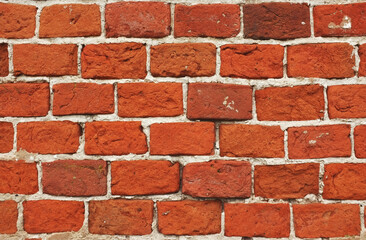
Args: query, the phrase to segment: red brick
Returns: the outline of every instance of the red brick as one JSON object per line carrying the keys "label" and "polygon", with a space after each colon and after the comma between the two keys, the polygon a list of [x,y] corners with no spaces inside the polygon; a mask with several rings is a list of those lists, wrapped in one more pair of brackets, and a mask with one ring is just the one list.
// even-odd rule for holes
{"label": "red brick", "polygon": [[340,237],[360,235],[360,209],[359,205],[351,204],[324,204],[317,203],[313,204],[306,204],[302,205],[296,204],[293,205],[294,222],[296,236],[301,238]]}
{"label": "red brick", "polygon": [[174,44],[163,44],[151,47],[151,74],[156,77],[182,77],[187,76],[191,77],[206,76],[212,76],[215,74],[216,64],[216,47],[211,43],[178,43]]}
{"label": "red brick", "polygon": [[158,38],[168,36],[170,33],[170,25],[171,21],[170,12],[170,5],[162,2],[119,2],[117,3],[107,4],[105,9],[106,15],[106,37],[118,37],[122,36],[127,37]]}
{"label": "red brick", "polygon": [[152,124],[150,127],[150,153],[153,155],[212,155],[214,151],[215,134],[214,123],[210,122],[182,122],[180,123],[172,123]]}
{"label": "red brick", "polygon": [[203,235],[220,233],[221,229],[221,203],[218,201],[201,201],[185,200],[183,201],[173,201],[157,202],[158,220],[158,229],[160,233],[167,235]]}
{"label": "red brick", "polygon": [[16,202],[11,200],[6,200],[8,201],[0,201],[0,234],[13,234],[17,232],[17,225],[18,213],[17,204]]}
{"label": "red brick", "polygon": [[366,158],[366,125],[358,125],[360,126],[356,126],[354,130],[354,143],[355,153],[356,157],[361,158]]}
{"label": "red brick", "polygon": [[8,45],[6,44],[0,44],[0,77],[3,77],[8,76],[9,72],[9,64],[8,49]]}
{"label": "red brick", "polygon": [[37,170],[36,163],[27,163],[23,161],[0,161],[0,176],[1,174],[0,183],[0,193],[21,194],[35,194],[38,190],[38,174]]}
{"label": "red brick", "polygon": [[308,194],[313,194],[317,195],[319,191],[319,163],[306,163],[304,164],[289,164],[283,165],[261,166],[255,166],[254,181],[254,187],[255,195],[260,197],[280,199],[303,198]]}
{"label": "red brick", "polygon": [[229,44],[221,47],[221,64],[220,75],[224,77],[256,79],[275,78],[281,78],[283,75],[283,65],[284,47],[279,45],[274,45],[254,44],[250,45],[246,44]]}
{"label": "red brick", "polygon": [[289,158],[294,159],[322,158],[333,157],[349,157],[351,154],[350,127],[349,125],[326,125],[322,126],[316,126],[294,127],[290,127],[288,130],[288,144]]}
{"label": "red brick", "polygon": [[279,126],[266,126],[256,125],[234,124],[222,124],[220,127],[220,156],[241,157],[272,157],[270,158],[279,157],[284,157],[284,133]]}
{"label": "red brick", "polygon": [[325,104],[324,102],[323,87],[318,85],[309,85],[305,86],[283,87],[271,87],[255,91],[256,103],[256,108],[258,120],[279,121],[294,121],[309,120],[322,119],[324,115]]}
{"label": "red brick", "polygon": [[366,35],[366,28],[365,30],[366,21],[364,12],[366,11],[366,3],[357,3],[359,4],[331,5],[323,5],[315,6],[313,10],[314,20],[314,28],[315,36],[359,36]]}
{"label": "red brick", "polygon": [[84,202],[70,201],[48,200],[40,200],[38,201],[27,201],[23,202],[23,208],[24,230],[29,233],[45,233],[62,232],[79,231],[83,224],[84,220]]}
{"label": "red brick", "polygon": [[251,196],[251,166],[249,162],[222,160],[215,160],[213,161],[187,164],[183,169],[182,188],[182,193],[197,197],[206,197],[229,198],[246,198]]}
{"label": "red brick", "polygon": [[244,35],[246,38],[261,39],[291,39],[305,37],[310,37],[310,13],[308,4],[298,4],[290,3],[270,2],[272,3],[252,4],[245,4],[243,8],[244,14]]}
{"label": "red brick", "polygon": [[355,58],[353,54],[353,47],[347,43],[321,43],[319,44],[308,44],[289,46],[287,49],[287,73],[289,77],[298,77],[321,78],[345,78],[352,77],[356,74],[353,69],[355,65]]}
{"label": "red brick", "polygon": [[175,37],[214,37],[223,38],[236,36],[240,30],[240,6],[232,4],[201,4],[189,6],[179,4],[175,6],[174,29],[174,33]]}
{"label": "red brick", "polygon": [[89,206],[89,232],[93,234],[123,235],[143,235],[150,234],[152,230],[151,229],[153,218],[153,200],[136,200],[114,199],[115,200],[97,201],[90,201]]}
{"label": "red brick", "polygon": [[79,138],[81,134],[80,126],[76,123],[68,121],[48,121],[44,122],[33,122],[19,123],[17,126],[17,146],[18,150],[22,149],[28,152],[44,154],[75,153],[79,146]]}
{"label": "red brick", "polygon": [[143,43],[134,43],[131,42],[127,43],[104,44],[92,45],[87,45],[83,48],[81,56],[82,76],[83,78],[104,79],[119,79],[123,78],[142,79],[146,77],[146,49]]}
{"label": "red brick", "polygon": [[29,38],[33,37],[35,33],[36,21],[36,15],[37,9],[35,6],[27,5],[14,4],[0,3],[0,26],[2,26],[0,30],[0,38]]}
{"label": "red brick", "polygon": [[182,83],[125,83],[123,84],[118,84],[118,115],[121,117],[151,117],[178,116],[183,114],[183,100]]}
{"label": "red brick", "polygon": [[78,68],[77,64],[77,57],[78,49],[77,45],[69,44],[58,45],[56,44],[47,45],[31,44],[21,44],[13,46],[13,54],[14,74],[17,75],[44,76],[52,76],[73,75],[77,75]]}
{"label": "red brick", "polygon": [[43,192],[47,194],[61,196],[84,196],[105,195],[107,192],[107,169],[106,162],[99,160],[58,160],[56,161],[42,164],[43,172],[42,178]]}
{"label": "red brick", "polygon": [[101,15],[99,7],[97,4],[93,4],[89,5],[85,4],[67,4],[65,5],[57,5],[47,6],[43,8],[41,13],[40,20],[40,24],[39,35],[41,38],[56,37],[76,37],[99,36],[101,33]]}
{"label": "red brick", "polygon": [[228,236],[257,237],[276,238],[285,237],[289,237],[290,231],[290,209],[288,204],[272,204],[262,203],[244,204],[240,203],[234,204],[227,203],[224,205],[225,213],[225,235]]}
{"label": "red brick", "polygon": [[14,135],[14,131],[13,124],[10,122],[0,122],[0,153],[5,153],[10,152],[13,148]]}
{"label": "red brick", "polygon": [[131,153],[138,154],[142,154],[147,152],[147,146],[146,137],[142,130],[141,122],[106,122],[98,121],[96,122],[87,122],[85,125],[85,153],[91,155],[122,155]]}
{"label": "red brick", "polygon": [[358,53],[360,58],[359,69],[358,75],[361,76],[366,76],[366,44],[364,44],[359,46],[359,50]]}
{"label": "red brick", "polygon": [[114,112],[114,88],[112,84],[79,83],[67,83],[65,84],[58,84],[53,86],[53,115],[89,114],[110,114]]}
{"label": "red brick", "polygon": [[0,110],[0,116],[4,117],[8,116],[17,117],[46,116],[48,113],[50,106],[49,99],[50,95],[49,84],[47,83],[5,83],[0,85],[0,101],[2,106]]}
{"label": "red brick", "polygon": [[252,88],[248,86],[230,84],[208,83],[190,83],[188,88],[187,109],[187,117],[190,119],[217,119],[240,120],[252,119]]}
{"label": "red brick", "polygon": [[139,160],[137,161],[117,161],[111,163],[111,167],[112,183],[111,181],[112,194],[117,195],[143,195],[160,194],[173,193],[179,191],[180,182],[179,163],[171,163],[170,161],[156,160]]}

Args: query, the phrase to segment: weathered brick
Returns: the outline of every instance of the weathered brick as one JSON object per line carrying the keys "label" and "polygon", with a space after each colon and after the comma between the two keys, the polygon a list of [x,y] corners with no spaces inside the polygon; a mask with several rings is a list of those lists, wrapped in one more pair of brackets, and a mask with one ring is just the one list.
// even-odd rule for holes
{"label": "weathered brick", "polygon": [[355,65],[355,58],[353,54],[353,47],[347,43],[320,43],[318,44],[306,44],[289,46],[287,49],[287,73],[289,77],[298,77],[321,78],[345,78],[352,77],[356,74],[353,69]]}
{"label": "weathered brick", "polygon": [[316,126],[294,127],[290,127],[288,130],[288,144],[289,158],[296,159],[320,158],[335,157],[347,157],[351,155],[351,143],[349,135],[350,135],[350,125],[325,125],[323,126]]}
{"label": "weathered brick", "polygon": [[188,122],[186,123],[183,122],[179,123],[172,123],[152,124],[150,127],[150,153],[153,155],[212,155],[214,150],[215,134],[214,127],[214,123],[210,122]]}
{"label": "weathered brick", "polygon": [[280,39],[280,40],[306,37],[310,37],[310,13],[308,4],[301,4],[274,2],[269,3],[253,4],[245,4],[243,8],[244,14],[244,35],[246,38],[261,39]]}
{"label": "weathered brick", "polygon": [[17,161],[11,160],[13,161],[0,161],[0,193],[21,194],[35,194],[38,190],[38,174],[37,170],[36,163],[27,163],[23,161]]}
{"label": "weathered brick", "polygon": [[359,50],[358,53],[360,58],[359,67],[358,75],[361,76],[366,76],[366,44],[364,44],[359,46]]}
{"label": "weathered brick", "polygon": [[76,123],[68,121],[48,121],[44,122],[31,122],[19,123],[17,126],[17,149],[20,150],[22,149],[28,152],[44,154],[75,153],[79,146],[79,138],[81,134],[80,126]]}
{"label": "weathered brick", "polygon": [[212,76],[215,74],[216,64],[216,47],[211,43],[177,43],[173,44],[163,44],[151,47],[151,74],[156,77],[182,77],[187,76],[191,77],[206,76]]}
{"label": "weathered brick", "polygon": [[111,186],[112,194],[117,195],[140,195],[163,194],[178,192],[180,183],[179,163],[171,163],[170,161],[156,160],[139,160],[137,161],[114,161],[111,165],[111,171],[112,179]]}
{"label": "weathered brick", "polygon": [[206,197],[229,198],[246,198],[251,196],[251,166],[249,162],[222,160],[213,161],[198,163],[191,163],[186,165],[183,170],[182,185],[182,193],[196,197]]}
{"label": "weathered brick", "polygon": [[138,154],[142,154],[148,151],[147,147],[146,136],[142,131],[141,122],[106,122],[98,121],[96,122],[87,122],[85,125],[85,153],[91,155],[95,154],[100,155],[122,155],[131,153]]}
{"label": "weathered brick", "polygon": [[4,77],[8,75],[9,73],[9,64],[8,49],[8,45],[6,44],[0,44],[0,77]]}
{"label": "weathered brick", "polygon": [[183,100],[182,83],[124,83],[122,84],[118,84],[118,115],[121,117],[151,117],[178,116],[183,114]]}
{"label": "weathered brick", "polygon": [[294,223],[296,236],[300,238],[341,237],[357,235],[360,235],[360,209],[359,205],[353,204],[325,204],[316,203],[312,204],[293,204]]}
{"label": "weathered brick", "polygon": [[2,26],[0,29],[0,38],[29,38],[33,37],[35,33],[36,21],[36,15],[37,9],[35,6],[27,5],[0,3],[0,26]]}
{"label": "weathered brick", "polygon": [[0,122],[0,153],[5,153],[10,152],[13,148],[14,135],[14,131],[13,124],[10,122]]}
{"label": "weathered brick", "polygon": [[84,203],[77,201],[70,201],[48,200],[39,200],[37,201],[27,201],[23,202],[23,208],[24,230],[29,233],[46,233],[61,232],[78,231],[82,227],[84,219]]}
{"label": "weathered brick", "polygon": [[290,231],[290,211],[289,204],[273,204],[261,203],[245,204],[239,203],[233,204],[227,203],[224,205],[225,215],[225,235],[228,236],[257,237],[276,238],[285,237],[289,237]]}
{"label": "weathered brick", "polygon": [[317,195],[319,191],[319,163],[306,163],[304,164],[295,164],[260,166],[259,165],[255,166],[254,179],[254,187],[255,195],[267,198],[283,199],[296,198],[304,198],[308,194],[313,194]]}
{"label": "weathered brick", "polygon": [[17,232],[17,225],[18,213],[17,204],[15,201],[11,200],[6,200],[8,201],[0,201],[0,234],[13,234]]}
{"label": "weathered brick", "polygon": [[49,84],[47,83],[5,83],[0,85],[0,104],[1,102],[0,115],[2,117],[6,117],[8,116],[17,117],[46,116],[48,113],[50,105],[49,100],[50,95]]}
{"label": "weathered brick", "polygon": [[305,86],[285,87],[271,87],[255,91],[257,116],[258,120],[279,121],[292,121],[322,119],[324,115],[325,104],[324,102],[323,87],[318,85],[309,85]]}
{"label": "weathered brick", "polygon": [[360,126],[356,126],[354,130],[354,143],[355,153],[356,157],[361,158],[366,158],[366,125],[358,125]]}
{"label": "weathered brick", "polygon": [[143,43],[134,43],[131,42],[127,43],[102,44],[92,45],[87,45],[83,48],[81,56],[82,76],[83,78],[104,79],[117,79],[122,78],[143,79],[146,75],[146,49]]}
{"label": "weathered brick", "polygon": [[113,200],[99,201],[90,201],[89,206],[89,232],[95,234],[122,235],[143,235],[150,234],[152,230],[151,228],[153,219],[153,200],[136,200],[114,199]]}
{"label": "weathered brick", "polygon": [[284,47],[279,45],[251,44],[253,45],[243,44],[230,44],[221,46],[221,63],[220,76],[226,77],[256,79],[275,78],[281,78],[283,75],[283,65]]}
{"label": "weathered brick", "polygon": [[105,9],[106,15],[106,37],[119,37],[121,36],[128,37],[158,38],[168,36],[170,33],[170,24],[171,20],[170,13],[170,5],[162,2],[119,2],[117,3],[107,4]]}
{"label": "weathered brick", "polygon": [[14,74],[17,75],[44,76],[52,76],[73,75],[77,75],[77,55],[78,49],[77,45],[71,44],[53,44],[49,45],[31,44],[18,44],[13,46],[13,54]]}
{"label": "weathered brick", "polygon": [[43,173],[42,178],[43,192],[47,194],[61,196],[84,196],[105,195],[107,192],[107,176],[106,162],[99,160],[58,160],[56,161],[42,164]]}
{"label": "weathered brick", "polygon": [[158,228],[159,232],[168,235],[202,235],[219,233],[221,230],[221,203],[218,201],[201,201],[186,200],[182,201],[171,201],[157,202]]}
{"label": "weathered brick", "polygon": [[174,15],[174,33],[175,37],[220,37],[218,38],[232,37],[236,36],[240,30],[240,6],[232,4],[200,4],[189,6],[179,4],[175,6]]}
{"label": "weathered brick", "polygon": [[60,4],[43,7],[40,18],[40,24],[39,35],[41,38],[56,37],[78,37],[99,36],[101,33],[101,15],[99,5],[95,4]]}
{"label": "weathered brick", "polygon": [[284,133],[279,126],[243,125],[245,124],[222,124],[220,127],[220,156],[241,157],[284,157]]}
{"label": "weathered brick", "polygon": [[239,120],[252,119],[252,88],[248,86],[230,84],[208,83],[190,83],[188,88],[187,109],[187,117],[190,119],[218,119]]}
{"label": "weathered brick", "polygon": [[79,83],[66,83],[64,84],[57,84],[53,86],[53,115],[89,114],[110,114],[114,112],[114,88],[112,84]]}

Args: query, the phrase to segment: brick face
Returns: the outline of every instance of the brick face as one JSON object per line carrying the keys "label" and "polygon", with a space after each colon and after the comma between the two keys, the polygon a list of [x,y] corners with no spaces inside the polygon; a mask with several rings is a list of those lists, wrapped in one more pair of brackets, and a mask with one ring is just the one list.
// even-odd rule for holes
{"label": "brick face", "polygon": [[0,77],[4,77],[8,75],[9,73],[9,64],[8,49],[8,45],[6,44],[0,44]]}

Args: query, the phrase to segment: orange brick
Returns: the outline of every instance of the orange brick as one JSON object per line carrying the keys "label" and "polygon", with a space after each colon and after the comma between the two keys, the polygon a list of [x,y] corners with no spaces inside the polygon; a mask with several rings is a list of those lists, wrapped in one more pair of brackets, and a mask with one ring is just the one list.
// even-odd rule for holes
{"label": "orange brick", "polygon": [[17,204],[15,201],[11,200],[6,200],[8,201],[0,201],[0,223],[1,221],[0,228],[0,234],[13,234],[17,232],[17,225],[18,213]]}
{"label": "orange brick", "polygon": [[0,44],[0,77],[3,77],[8,76],[9,72],[9,64],[8,49],[8,45],[6,44]]}
{"label": "orange brick", "polygon": [[10,152],[13,148],[14,135],[14,131],[13,124],[10,122],[0,122],[0,153],[5,153]]}
{"label": "orange brick", "polygon": [[356,157],[361,158],[366,158],[366,125],[358,125],[360,126],[356,126],[354,130],[354,143],[355,153]]}

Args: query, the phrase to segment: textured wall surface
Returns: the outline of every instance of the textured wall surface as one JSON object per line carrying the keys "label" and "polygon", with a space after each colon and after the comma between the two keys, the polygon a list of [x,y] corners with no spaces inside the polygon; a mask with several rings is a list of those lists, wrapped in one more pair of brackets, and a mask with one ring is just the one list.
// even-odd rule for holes
{"label": "textured wall surface", "polygon": [[47,240],[88,239],[92,240],[131,239],[203,240],[218,239],[366,239],[365,217],[366,185],[366,0],[181,0],[143,1],[97,0],[0,0],[0,239],[13,240],[38,239]]}

